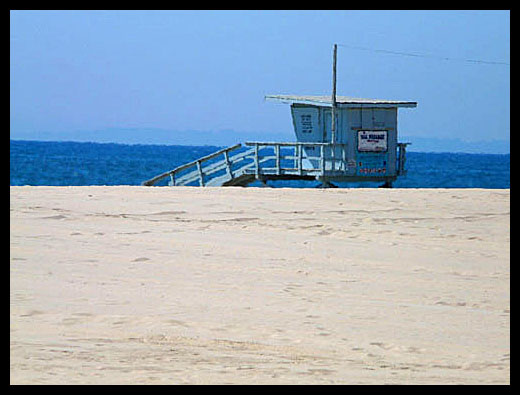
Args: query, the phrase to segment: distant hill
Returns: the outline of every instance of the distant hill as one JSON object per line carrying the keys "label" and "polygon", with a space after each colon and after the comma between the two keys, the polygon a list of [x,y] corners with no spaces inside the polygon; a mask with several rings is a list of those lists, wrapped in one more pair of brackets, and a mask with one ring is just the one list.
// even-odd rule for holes
{"label": "distant hill", "polygon": [[288,134],[257,132],[239,132],[232,130],[204,131],[189,130],[187,131],[176,131],[152,128],[148,129],[140,129],[127,128],[123,129],[111,129],[91,131],[51,132],[27,133],[21,133],[11,134],[10,138],[14,140],[59,141],[89,142],[106,143],[134,144],[153,145],[157,144],[161,145],[226,146],[247,141],[290,141],[294,138],[292,133]]}
{"label": "distant hill", "polygon": [[400,136],[398,141],[405,142],[410,142],[413,144],[407,147],[407,151],[420,152],[449,152],[496,154],[510,154],[510,142],[503,140],[494,140],[470,142],[457,139],[428,138],[408,136]]}

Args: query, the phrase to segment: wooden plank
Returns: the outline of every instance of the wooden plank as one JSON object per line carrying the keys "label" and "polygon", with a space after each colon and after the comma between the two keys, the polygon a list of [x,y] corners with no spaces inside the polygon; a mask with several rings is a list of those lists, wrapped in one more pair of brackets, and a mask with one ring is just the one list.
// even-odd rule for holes
{"label": "wooden plank", "polygon": [[[304,177],[311,176],[321,176],[321,169],[307,169],[303,170],[302,174],[296,169],[282,169],[281,174],[277,174],[275,168],[262,168],[262,177],[267,175],[272,176],[276,176],[291,175]],[[245,169],[244,174],[255,174],[255,170],[252,168],[248,169]]]}
{"label": "wooden plank", "polygon": [[191,172],[184,175],[180,177],[176,178],[176,185],[179,186],[183,186],[195,181],[199,180],[199,175],[197,170],[195,170]]}
{"label": "wooden plank", "polygon": [[235,164],[243,160],[248,159],[254,159],[253,157],[254,153],[254,149],[250,149],[250,150],[229,157],[232,164]]}
{"label": "wooden plank", "polygon": [[224,161],[222,161],[213,164],[209,166],[205,167],[202,167],[204,175],[206,181],[210,175],[226,168],[226,165]]}

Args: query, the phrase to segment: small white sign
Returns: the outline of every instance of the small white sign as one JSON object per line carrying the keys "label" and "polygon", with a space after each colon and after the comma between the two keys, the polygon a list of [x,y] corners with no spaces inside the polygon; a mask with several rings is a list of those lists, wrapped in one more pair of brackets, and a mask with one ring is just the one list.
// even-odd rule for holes
{"label": "small white sign", "polygon": [[300,115],[301,125],[301,129],[302,133],[312,133],[313,131],[312,119],[312,115],[308,114],[302,114]]}
{"label": "small white sign", "polygon": [[358,133],[358,151],[365,152],[385,152],[387,149],[387,130],[359,130]]}

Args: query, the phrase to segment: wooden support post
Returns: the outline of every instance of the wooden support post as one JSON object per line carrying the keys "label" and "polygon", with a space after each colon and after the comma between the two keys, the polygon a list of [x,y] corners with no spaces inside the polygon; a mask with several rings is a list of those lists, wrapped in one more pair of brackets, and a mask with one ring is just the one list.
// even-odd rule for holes
{"label": "wooden support post", "polygon": [[257,179],[259,175],[259,148],[258,144],[255,144],[254,163],[255,161],[255,175]]}
{"label": "wooden support post", "polygon": [[331,170],[334,171],[335,169],[335,145],[331,145],[330,147],[331,153]]}
{"label": "wooden support post", "polygon": [[405,168],[406,156],[406,146],[410,144],[411,143],[398,143],[399,150],[398,157],[398,166],[397,175],[406,175],[407,172]]}
{"label": "wooden support post", "polygon": [[346,147],[344,143],[341,147],[342,151],[342,169],[345,173],[347,171],[346,154]]}
{"label": "wooden support post", "polygon": [[276,169],[276,174],[279,175],[280,173],[280,147],[279,145],[275,145]]}
{"label": "wooden support post", "polygon": [[197,166],[199,174],[199,183],[202,188],[204,185],[203,173],[202,170],[201,161],[197,161]]}
{"label": "wooden support post", "polygon": [[224,151],[225,162],[226,164],[226,170],[227,174],[231,180],[233,177],[230,160],[229,161],[229,156],[228,151]]}
{"label": "wooden support post", "polygon": [[322,176],[326,175],[325,174],[325,162],[324,149],[324,145],[321,145],[320,148],[320,160]]}
{"label": "wooden support post", "polygon": [[302,158],[303,154],[302,153],[303,149],[303,145],[297,145],[298,151],[298,167],[299,175],[302,175],[303,170],[302,167]]}
{"label": "wooden support post", "polygon": [[404,144],[401,146],[402,152],[402,167],[401,172],[404,176],[406,173],[405,165],[406,161],[406,144]]}
{"label": "wooden support post", "polygon": [[399,145],[398,162],[398,168],[397,173],[398,175],[402,175],[403,166],[402,159],[403,152],[402,151],[402,145]]}
{"label": "wooden support post", "polygon": [[173,172],[170,173],[171,185],[174,186],[175,186],[175,173]]}

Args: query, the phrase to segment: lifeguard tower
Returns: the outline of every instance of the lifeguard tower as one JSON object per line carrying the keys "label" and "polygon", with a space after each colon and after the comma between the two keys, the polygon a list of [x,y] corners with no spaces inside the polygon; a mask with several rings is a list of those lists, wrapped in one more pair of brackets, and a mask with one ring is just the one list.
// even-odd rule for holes
{"label": "lifeguard tower", "polygon": [[335,45],[333,69],[333,95],[324,96],[268,95],[265,100],[290,104],[296,142],[248,142],[220,150],[212,154],[166,172],[144,182],[143,185],[154,185],[164,179],[169,179],[168,185],[221,186],[245,186],[257,180],[265,184],[271,180],[318,180],[321,187],[335,187],[335,182],[358,182],[365,181],[382,183],[380,187],[391,187],[397,177],[405,174],[406,147],[409,143],[398,143],[398,108],[415,108],[418,103],[411,101],[368,99],[337,96],[335,79],[336,51]]}

